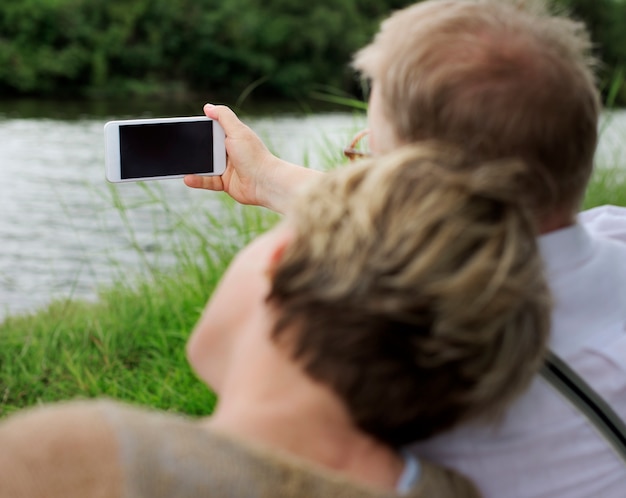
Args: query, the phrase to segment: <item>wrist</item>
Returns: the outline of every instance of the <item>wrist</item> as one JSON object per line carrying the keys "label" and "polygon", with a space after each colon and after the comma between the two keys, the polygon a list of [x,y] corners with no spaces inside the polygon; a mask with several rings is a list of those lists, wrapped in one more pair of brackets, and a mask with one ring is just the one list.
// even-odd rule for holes
{"label": "wrist", "polygon": [[317,176],[320,172],[282,160],[273,156],[273,163],[265,170],[269,172],[265,177],[265,181],[257,193],[257,197],[260,205],[279,213],[284,214],[287,210],[293,196],[300,188],[313,178]]}

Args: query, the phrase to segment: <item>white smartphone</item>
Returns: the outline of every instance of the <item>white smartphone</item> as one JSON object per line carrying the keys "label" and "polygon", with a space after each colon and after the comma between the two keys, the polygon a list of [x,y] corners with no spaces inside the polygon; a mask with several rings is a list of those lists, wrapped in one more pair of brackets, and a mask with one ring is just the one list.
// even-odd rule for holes
{"label": "white smartphone", "polygon": [[204,116],[193,117],[159,118],[109,121],[104,126],[106,178],[111,182],[123,182],[178,178],[188,174],[211,175],[220,175],[224,173],[226,165],[225,134],[219,123]]}

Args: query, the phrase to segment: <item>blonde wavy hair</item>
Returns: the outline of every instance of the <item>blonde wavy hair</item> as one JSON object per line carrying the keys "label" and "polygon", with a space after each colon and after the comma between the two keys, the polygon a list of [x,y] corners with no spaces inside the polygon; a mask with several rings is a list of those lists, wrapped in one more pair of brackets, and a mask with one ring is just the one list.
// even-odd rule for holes
{"label": "blonde wavy hair", "polygon": [[284,345],[312,378],[329,386],[345,403],[357,428],[394,447],[427,438],[468,419],[499,415],[509,403],[525,389],[542,362],[549,330],[550,301],[536,244],[533,220],[516,193],[516,183],[527,171],[520,162],[504,161],[499,164],[474,164],[458,150],[434,144],[405,147],[393,154],[330,172],[299,196],[286,220],[296,234],[274,272],[268,302],[275,307],[278,318],[273,336],[279,345]]}
{"label": "blonde wavy hair", "polygon": [[578,209],[592,170],[600,109],[600,100],[593,72],[597,64],[592,55],[592,43],[584,25],[562,15],[550,15],[547,0],[427,0],[396,12],[383,23],[373,42],[355,54],[353,66],[377,86],[395,136],[402,144],[423,140],[443,140],[459,146],[479,160],[521,158],[532,171],[518,187],[527,198],[538,216],[544,216],[556,211],[573,213]]}

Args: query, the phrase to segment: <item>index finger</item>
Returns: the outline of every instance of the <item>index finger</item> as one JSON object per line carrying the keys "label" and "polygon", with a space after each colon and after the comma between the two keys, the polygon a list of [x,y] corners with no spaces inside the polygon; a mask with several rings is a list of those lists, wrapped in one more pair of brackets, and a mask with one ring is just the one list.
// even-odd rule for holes
{"label": "index finger", "polygon": [[219,107],[212,104],[205,104],[204,111],[206,116],[217,121],[223,128],[227,136],[235,135],[237,131],[248,128],[243,124],[236,115],[229,107],[221,105]]}

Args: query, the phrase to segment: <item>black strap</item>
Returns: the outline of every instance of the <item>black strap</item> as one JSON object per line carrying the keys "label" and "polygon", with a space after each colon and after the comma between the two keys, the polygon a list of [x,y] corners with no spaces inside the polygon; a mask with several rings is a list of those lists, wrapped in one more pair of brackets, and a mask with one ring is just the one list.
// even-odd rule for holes
{"label": "black strap", "polygon": [[561,393],[589,419],[613,447],[626,463],[626,425],[608,404],[577,374],[560,358],[554,352],[549,352],[541,371],[541,376],[550,384]]}

